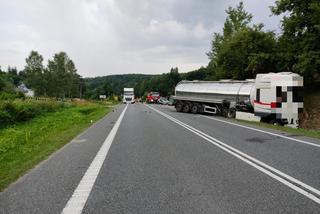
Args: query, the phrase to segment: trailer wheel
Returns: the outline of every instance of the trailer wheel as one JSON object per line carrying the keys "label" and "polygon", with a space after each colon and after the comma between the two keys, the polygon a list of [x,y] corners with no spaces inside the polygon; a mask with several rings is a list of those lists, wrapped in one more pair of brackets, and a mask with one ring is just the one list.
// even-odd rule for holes
{"label": "trailer wheel", "polygon": [[183,102],[180,102],[180,101],[176,103],[175,107],[177,112],[181,112],[183,108]]}
{"label": "trailer wheel", "polygon": [[236,114],[236,109],[235,108],[231,108],[228,110],[227,117],[230,118],[235,118]]}
{"label": "trailer wheel", "polygon": [[185,113],[191,112],[190,111],[191,107],[191,103],[187,102],[183,105],[183,107],[182,111]]}
{"label": "trailer wheel", "polygon": [[199,111],[199,104],[195,103],[196,104],[193,104],[191,108],[191,112],[194,114],[197,114]]}

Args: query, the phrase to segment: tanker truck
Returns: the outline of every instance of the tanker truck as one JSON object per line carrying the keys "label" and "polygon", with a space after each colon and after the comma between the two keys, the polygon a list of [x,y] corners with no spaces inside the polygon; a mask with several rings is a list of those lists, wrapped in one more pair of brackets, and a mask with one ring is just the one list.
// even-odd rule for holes
{"label": "tanker truck", "polygon": [[255,79],[250,79],[241,81],[237,80],[203,81],[182,81],[177,84],[175,88],[175,95],[173,98],[175,107],[178,112],[203,113],[219,114],[231,118],[235,117],[237,111],[248,112],[252,113],[256,116],[260,117],[262,121],[273,123],[285,124],[289,124],[294,127],[297,127],[299,123],[299,113],[302,113],[303,107],[303,77],[297,74],[289,72],[258,74]]}

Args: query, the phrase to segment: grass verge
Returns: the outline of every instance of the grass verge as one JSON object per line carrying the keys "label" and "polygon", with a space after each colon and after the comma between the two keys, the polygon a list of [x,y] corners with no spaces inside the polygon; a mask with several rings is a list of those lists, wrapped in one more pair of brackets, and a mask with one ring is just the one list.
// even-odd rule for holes
{"label": "grass verge", "polygon": [[307,129],[299,128],[298,129],[287,127],[276,125],[269,124],[261,122],[257,122],[241,120],[237,120],[237,121],[245,124],[245,123],[267,128],[290,133],[294,135],[305,136],[309,137],[316,138],[320,139],[320,131]]}
{"label": "grass verge", "polygon": [[62,109],[56,112],[47,113],[26,122],[17,124],[0,129],[0,192],[11,183],[16,180],[34,166],[67,143],[84,130],[91,125],[91,120],[94,122],[101,118],[112,109],[105,106],[105,105],[94,103],[87,103],[84,105],[77,105]]}

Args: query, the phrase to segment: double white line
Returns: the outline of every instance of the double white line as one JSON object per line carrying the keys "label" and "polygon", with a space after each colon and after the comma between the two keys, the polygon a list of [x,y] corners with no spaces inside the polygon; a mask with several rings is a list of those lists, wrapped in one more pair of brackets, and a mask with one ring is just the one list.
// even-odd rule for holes
{"label": "double white line", "polygon": [[217,139],[210,136],[178,120],[173,117],[158,110],[148,105],[145,105],[168,119],[190,131],[211,143],[216,146],[235,157],[241,160],[254,167],[260,171],[273,178],[294,190],[307,197],[320,205],[320,191],[282,172],[254,158],[222,142]]}

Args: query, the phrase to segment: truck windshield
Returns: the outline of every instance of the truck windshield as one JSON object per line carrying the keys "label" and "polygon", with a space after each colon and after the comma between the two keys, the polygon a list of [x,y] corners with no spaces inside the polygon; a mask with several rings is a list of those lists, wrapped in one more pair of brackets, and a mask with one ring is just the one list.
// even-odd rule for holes
{"label": "truck windshield", "polygon": [[151,95],[154,96],[159,96],[159,93],[157,92],[152,92]]}
{"label": "truck windshield", "polygon": [[129,95],[129,96],[133,95],[133,92],[130,92],[126,91],[125,90],[124,95]]}

